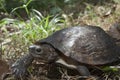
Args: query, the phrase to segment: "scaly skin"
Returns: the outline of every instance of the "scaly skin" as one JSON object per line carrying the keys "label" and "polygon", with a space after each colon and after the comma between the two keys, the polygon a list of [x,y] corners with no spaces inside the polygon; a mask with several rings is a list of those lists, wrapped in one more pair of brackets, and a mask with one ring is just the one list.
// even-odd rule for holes
{"label": "scaly skin", "polygon": [[27,76],[28,74],[27,68],[31,65],[33,60],[34,60],[33,56],[30,54],[25,54],[24,56],[19,59],[13,64],[11,68],[14,76],[16,79],[23,78]]}

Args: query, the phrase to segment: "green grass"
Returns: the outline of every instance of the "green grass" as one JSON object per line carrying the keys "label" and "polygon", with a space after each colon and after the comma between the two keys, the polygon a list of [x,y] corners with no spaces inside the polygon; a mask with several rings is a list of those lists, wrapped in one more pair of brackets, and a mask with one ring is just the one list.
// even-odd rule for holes
{"label": "green grass", "polygon": [[49,35],[55,31],[60,29],[60,26],[57,24],[63,20],[60,20],[60,18],[56,16],[54,17],[48,15],[47,17],[41,16],[43,15],[39,12],[35,10],[32,10],[35,12],[31,14],[32,18],[31,16],[30,20],[25,23],[25,26],[22,31],[23,36],[25,39],[25,40],[33,42],[36,40],[47,37]]}

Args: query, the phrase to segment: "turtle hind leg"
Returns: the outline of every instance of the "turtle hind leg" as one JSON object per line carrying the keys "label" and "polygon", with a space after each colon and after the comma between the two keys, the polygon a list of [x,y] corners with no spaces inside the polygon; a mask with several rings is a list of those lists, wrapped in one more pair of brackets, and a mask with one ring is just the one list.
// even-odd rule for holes
{"label": "turtle hind leg", "polygon": [[90,76],[90,73],[87,67],[79,65],[78,67],[77,65],[77,69],[81,76]]}
{"label": "turtle hind leg", "polygon": [[85,66],[80,65],[78,66],[77,67],[77,71],[80,73],[81,77],[80,75],[80,80],[83,80],[81,79],[86,80],[97,80],[96,77],[92,76],[89,71],[87,67]]}
{"label": "turtle hind leg", "polygon": [[77,65],[77,70],[81,76],[79,76],[79,79],[82,80],[89,79],[91,76],[89,71],[87,67],[80,65],[78,67]]}

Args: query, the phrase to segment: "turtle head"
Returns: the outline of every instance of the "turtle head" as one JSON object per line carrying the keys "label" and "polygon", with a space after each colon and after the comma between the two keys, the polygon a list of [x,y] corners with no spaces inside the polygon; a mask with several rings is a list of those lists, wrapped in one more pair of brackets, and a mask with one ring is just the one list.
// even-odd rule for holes
{"label": "turtle head", "polygon": [[38,45],[31,45],[29,48],[29,53],[36,59],[37,58],[43,61],[47,62],[51,62],[55,61],[56,57],[57,59],[57,54],[54,48],[51,46],[47,44],[42,44]]}

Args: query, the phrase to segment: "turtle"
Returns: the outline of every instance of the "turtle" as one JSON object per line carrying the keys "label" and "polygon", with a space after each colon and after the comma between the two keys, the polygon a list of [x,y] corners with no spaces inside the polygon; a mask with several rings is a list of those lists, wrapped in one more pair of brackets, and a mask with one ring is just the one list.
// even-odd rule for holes
{"label": "turtle", "polygon": [[89,66],[93,67],[94,66],[98,66],[96,67],[107,65],[112,65],[115,63],[119,62],[120,52],[120,48],[115,42],[114,38],[113,38],[109,35],[101,28],[97,26],[94,26],[89,25],[85,26],[77,26],[65,28],[57,31],[52,34],[46,38],[39,40],[34,43],[30,46],[29,47],[29,53],[25,55],[19,59],[11,66],[13,73],[17,78],[21,76],[25,76],[26,71],[27,73],[27,68],[31,65],[32,61],[37,58],[38,59],[42,60],[45,64],[53,64],[51,63],[61,64],[69,68],[77,70],[81,76],[85,76],[88,77],[92,76],[88,68]]}

